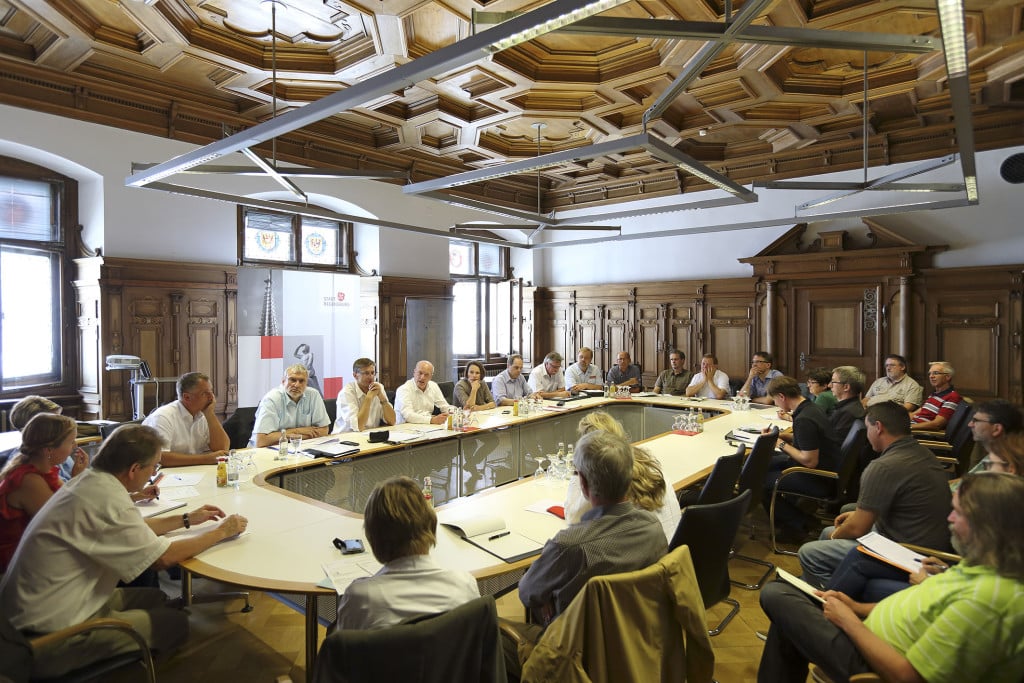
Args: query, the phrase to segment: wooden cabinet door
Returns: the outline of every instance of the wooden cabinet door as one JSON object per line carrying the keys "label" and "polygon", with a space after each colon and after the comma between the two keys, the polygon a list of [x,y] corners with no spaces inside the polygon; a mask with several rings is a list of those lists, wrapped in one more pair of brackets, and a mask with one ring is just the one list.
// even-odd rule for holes
{"label": "wooden cabinet door", "polygon": [[588,347],[595,352],[595,361],[601,355],[598,346],[601,342],[602,312],[602,307],[589,305],[577,305],[576,322],[575,348],[569,351],[566,361],[566,365],[573,363],[580,348]]}
{"label": "wooden cabinet door", "polygon": [[624,302],[608,304],[605,309],[604,334],[604,349],[599,365],[605,374],[613,364],[618,353],[622,351],[630,352],[632,357],[631,338],[631,324],[628,318],[628,305]]}
{"label": "wooden cabinet door", "polygon": [[801,381],[809,370],[819,367],[831,368],[841,365],[851,365],[864,370],[871,380],[879,365],[880,331],[878,305],[881,285],[873,284],[832,286],[794,286],[796,307],[795,316],[795,356],[788,365]]}
{"label": "wooden cabinet door", "polygon": [[664,354],[665,358],[662,362],[667,363],[667,356],[670,350],[677,349],[685,354],[687,368],[696,371],[699,367],[699,360],[697,338],[699,328],[695,319],[696,314],[694,305],[685,303],[673,303],[668,306],[666,323],[667,331],[667,346]]}
{"label": "wooden cabinet door", "polygon": [[634,360],[642,369],[643,383],[645,387],[652,387],[659,373],[664,370],[667,364],[663,335],[665,313],[667,308],[663,305],[637,305],[637,334],[636,353]]}

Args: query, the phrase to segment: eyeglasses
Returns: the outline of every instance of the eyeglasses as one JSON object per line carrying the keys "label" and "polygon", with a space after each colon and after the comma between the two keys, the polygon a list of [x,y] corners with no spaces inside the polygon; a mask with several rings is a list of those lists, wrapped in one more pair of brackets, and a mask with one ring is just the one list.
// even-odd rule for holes
{"label": "eyeglasses", "polygon": [[993,420],[982,418],[976,417],[972,417],[969,421],[969,423],[983,423],[994,424]]}
{"label": "eyeglasses", "polygon": [[753,364],[766,364],[769,362],[764,360],[758,359],[754,359],[750,362]]}
{"label": "eyeglasses", "polygon": [[845,382],[834,380],[833,380],[828,383],[829,386],[836,385],[840,385],[845,384]]}
{"label": "eyeglasses", "polygon": [[996,460],[989,456],[983,459],[982,459],[980,463],[983,470],[988,471],[997,466],[1001,468],[1006,468],[1008,464],[1006,461]]}
{"label": "eyeglasses", "polygon": [[931,371],[927,374],[930,376],[947,375],[951,374],[950,373],[941,371]]}

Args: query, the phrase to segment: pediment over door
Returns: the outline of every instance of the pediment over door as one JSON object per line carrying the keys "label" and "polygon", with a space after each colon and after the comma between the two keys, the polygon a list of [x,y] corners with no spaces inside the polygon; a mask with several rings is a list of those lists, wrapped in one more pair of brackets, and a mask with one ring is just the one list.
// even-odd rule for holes
{"label": "pediment over door", "polygon": [[891,276],[910,275],[932,266],[933,256],[947,249],[948,245],[919,245],[872,219],[865,218],[861,220],[868,231],[862,234],[847,230],[820,231],[813,239],[807,238],[808,223],[797,224],[755,256],[739,259],[740,262],[750,264],[754,270],[754,276],[766,280],[788,280],[830,277]]}

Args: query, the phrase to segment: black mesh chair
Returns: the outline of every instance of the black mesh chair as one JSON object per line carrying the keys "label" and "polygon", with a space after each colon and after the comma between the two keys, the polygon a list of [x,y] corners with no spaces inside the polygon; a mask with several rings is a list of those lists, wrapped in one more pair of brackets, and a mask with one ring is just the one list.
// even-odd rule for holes
{"label": "black mesh chair", "polygon": [[950,419],[944,432],[914,431],[913,433],[920,443],[934,452],[941,462],[953,465],[952,476],[962,476],[970,470],[970,458],[974,445],[973,433],[969,424],[973,409],[972,402],[965,397],[958,406]]}
{"label": "black mesh chair", "polygon": [[[865,425],[862,420],[854,423],[841,447],[838,472],[802,467],[791,467],[783,471],[773,488],[769,514],[771,541],[772,549],[775,553],[796,556],[797,552],[779,549],[776,542],[775,525],[775,506],[779,495],[808,499],[817,502],[819,507],[824,506],[837,509],[848,501],[848,493],[857,470],[858,462],[865,448],[870,448]],[[785,479],[796,475],[819,478],[831,482],[826,495],[817,496],[784,490],[780,491],[779,486]]]}
{"label": "black mesh chair", "polygon": [[722,632],[740,609],[739,603],[729,597],[731,586],[728,568],[732,545],[743,517],[748,509],[751,493],[747,491],[725,502],[706,505],[693,505],[684,509],[678,526],[669,546],[670,551],[682,545],[689,547],[703,602],[706,609],[720,602],[727,602],[733,607],[717,626],[707,631],[710,636],[716,636]]}
{"label": "black mesh chair", "polygon": [[698,490],[693,489],[681,491],[679,497],[680,506],[684,508],[694,504],[709,504],[723,502],[735,496],[735,488],[743,463],[743,459],[746,451],[745,446],[740,445],[736,453],[719,457],[709,475],[705,481],[703,487]]}
{"label": "black mesh chair", "polygon": [[106,440],[117,428],[127,424],[141,424],[143,420],[140,419],[118,423],[101,424],[99,428],[100,436],[102,440]]}
{"label": "black mesh chair", "polygon": [[438,382],[438,386],[445,399],[448,404],[453,405],[454,399],[454,391],[455,383],[450,381]]}
{"label": "black mesh chair", "polygon": [[337,413],[337,398],[331,398],[329,399],[324,399],[325,409],[330,421],[329,425],[332,430],[336,421]]}
{"label": "black mesh chair", "polygon": [[[758,438],[747,457],[739,477],[737,488],[739,494],[750,493],[747,515],[761,507],[764,482],[771,464],[778,435],[777,427],[768,434]],[[749,583],[733,580],[733,584],[748,590],[759,590],[775,568],[774,563],[738,553],[738,549],[734,548],[731,560],[742,561],[764,567],[765,571],[755,583]],[[749,537],[754,540],[756,529],[755,523],[751,519]]]}

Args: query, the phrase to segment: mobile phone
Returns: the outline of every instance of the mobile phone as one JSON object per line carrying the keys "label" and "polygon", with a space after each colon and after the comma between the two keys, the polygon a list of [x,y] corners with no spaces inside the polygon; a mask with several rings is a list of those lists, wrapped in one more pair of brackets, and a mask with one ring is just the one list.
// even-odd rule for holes
{"label": "mobile phone", "polygon": [[333,541],[334,546],[338,549],[345,555],[363,553],[364,549],[363,542],[359,539],[349,539],[343,540],[336,537]]}
{"label": "mobile phone", "polygon": [[356,446],[360,445],[357,442],[345,440],[343,440],[338,442],[339,444],[344,445],[352,446]]}

